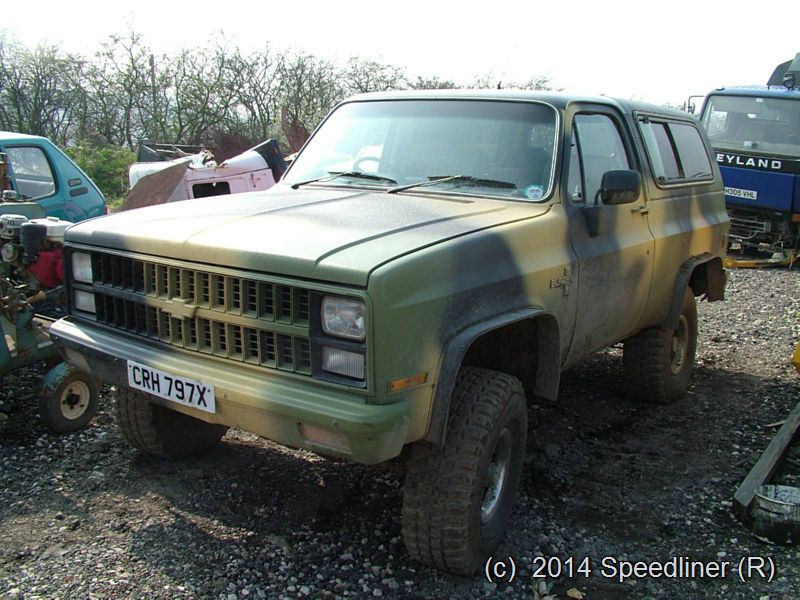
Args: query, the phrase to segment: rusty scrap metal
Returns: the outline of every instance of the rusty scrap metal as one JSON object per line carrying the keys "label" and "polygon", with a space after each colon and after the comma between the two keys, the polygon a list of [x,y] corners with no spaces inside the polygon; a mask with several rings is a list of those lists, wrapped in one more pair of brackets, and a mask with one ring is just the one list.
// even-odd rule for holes
{"label": "rusty scrap metal", "polygon": [[756,492],[760,487],[768,483],[776,471],[791,446],[797,437],[800,430],[800,403],[798,403],[749,473],[734,495],[733,510],[741,522],[748,522]]}
{"label": "rusty scrap metal", "polygon": [[777,258],[751,258],[728,256],[724,257],[723,264],[725,268],[754,268],[777,267],[786,266],[790,267],[798,260],[797,251],[792,251],[789,255]]}

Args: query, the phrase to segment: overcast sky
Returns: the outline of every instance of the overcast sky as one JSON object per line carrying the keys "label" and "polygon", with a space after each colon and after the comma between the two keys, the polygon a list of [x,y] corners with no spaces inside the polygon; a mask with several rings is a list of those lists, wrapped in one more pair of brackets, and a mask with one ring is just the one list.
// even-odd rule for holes
{"label": "overcast sky", "polygon": [[276,48],[301,50],[335,61],[357,55],[406,68],[408,76],[435,76],[469,84],[475,76],[491,72],[498,81],[522,81],[538,75],[550,77],[553,86],[576,91],[680,105],[691,94],[702,94],[721,85],[764,84],[775,66],[800,52],[796,29],[800,14],[800,2],[736,2],[728,1],[660,2],[617,0],[594,1],[568,0],[545,2],[498,0],[443,2],[412,0],[327,0],[236,2],[194,0],[190,2],[140,0],[100,3],[39,0],[13,3],[0,22],[6,33],[32,48],[39,43],[61,44],[68,50],[90,55],[113,33],[123,33],[132,26],[156,52],[172,52],[181,48],[202,47],[214,31],[222,30],[229,42],[245,50],[257,50],[267,42]]}

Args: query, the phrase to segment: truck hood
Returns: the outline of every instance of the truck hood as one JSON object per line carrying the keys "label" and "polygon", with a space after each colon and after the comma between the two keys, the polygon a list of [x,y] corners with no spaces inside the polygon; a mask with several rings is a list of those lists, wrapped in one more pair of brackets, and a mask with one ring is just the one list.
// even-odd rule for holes
{"label": "truck hood", "polygon": [[511,201],[371,192],[348,189],[287,190],[283,189],[190,200],[122,212],[84,222],[70,228],[65,239],[69,242],[209,264],[365,287],[372,270],[388,261],[427,246],[483,229],[544,214],[549,207]]}

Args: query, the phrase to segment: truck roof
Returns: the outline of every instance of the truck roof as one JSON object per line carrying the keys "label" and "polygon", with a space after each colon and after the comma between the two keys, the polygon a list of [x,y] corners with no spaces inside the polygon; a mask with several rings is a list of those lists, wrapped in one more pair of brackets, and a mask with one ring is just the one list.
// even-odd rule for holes
{"label": "truck roof", "polygon": [[15,132],[4,131],[0,131],[0,142],[17,141],[23,141],[38,140],[47,139],[40,136],[32,135]]}
{"label": "truck roof", "polygon": [[538,101],[547,103],[562,111],[570,104],[580,102],[603,104],[614,107],[624,113],[630,113],[634,111],[656,112],[686,119],[687,112],[634,100],[621,99],[598,95],[591,95],[561,92],[517,90],[470,89],[460,90],[422,90],[379,92],[363,94],[351,97],[343,102],[387,100],[446,99]]}
{"label": "truck roof", "polygon": [[795,88],[791,89],[784,86],[775,86],[751,85],[749,86],[731,86],[718,88],[710,92],[709,95],[724,95],[747,96],[786,98],[796,98],[800,99],[800,89]]}

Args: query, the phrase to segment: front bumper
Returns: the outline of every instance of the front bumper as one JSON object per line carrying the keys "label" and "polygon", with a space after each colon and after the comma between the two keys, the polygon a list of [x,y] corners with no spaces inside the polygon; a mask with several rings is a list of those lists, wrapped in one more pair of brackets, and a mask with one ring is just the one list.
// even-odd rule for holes
{"label": "front bumper", "polygon": [[[240,428],[287,446],[306,449],[322,455],[368,464],[382,462],[399,455],[406,440],[410,421],[410,408],[408,400],[386,405],[367,404],[363,395],[322,385],[309,378],[304,380],[246,365],[238,365],[202,354],[153,345],[145,341],[84,322],[75,322],[66,317],[54,323],[50,330],[50,336],[65,360],[104,382],[119,386],[127,386],[127,359],[132,360],[169,373],[214,384],[216,392],[217,411],[213,414],[151,396],[150,400],[207,422]],[[310,426],[333,432],[331,438],[345,443],[328,444],[307,439],[303,434]]]}

